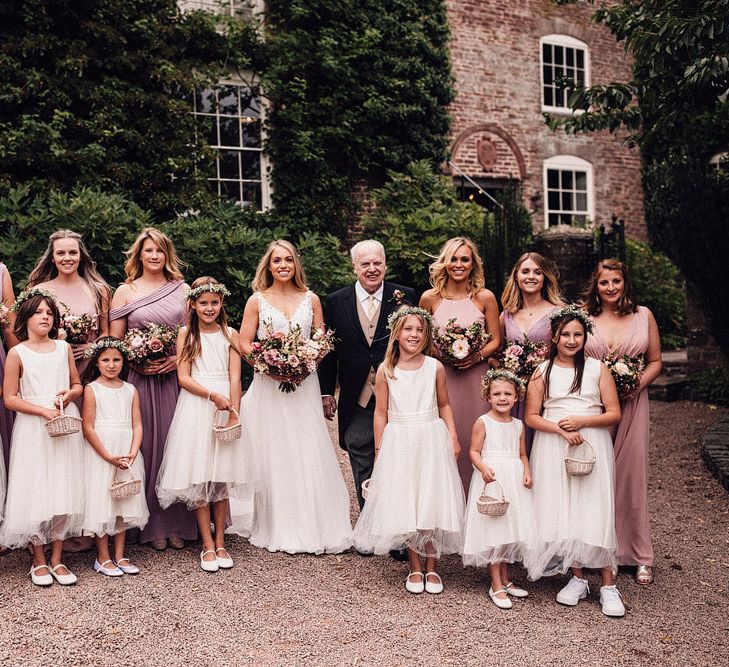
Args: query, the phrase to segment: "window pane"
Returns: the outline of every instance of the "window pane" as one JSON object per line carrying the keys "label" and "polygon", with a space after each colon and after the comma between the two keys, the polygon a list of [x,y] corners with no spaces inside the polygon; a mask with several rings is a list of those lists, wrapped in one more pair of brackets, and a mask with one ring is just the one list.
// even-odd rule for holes
{"label": "window pane", "polygon": [[561,187],[564,189],[572,189],[573,176],[573,172],[569,171],[561,171]]}
{"label": "window pane", "polygon": [[245,180],[258,180],[261,178],[260,169],[260,153],[256,152],[245,151],[241,153],[242,161],[242,178]]}
{"label": "window pane", "polygon": [[575,53],[574,49],[569,48],[571,49],[566,49],[566,64],[570,67],[574,65],[575,57]]}
{"label": "window pane", "polygon": [[261,188],[259,184],[243,183],[242,186],[243,195],[242,202],[244,206],[247,205],[254,206],[260,210],[262,201],[261,194]]}
{"label": "window pane", "polygon": [[550,87],[544,87],[544,104],[547,106],[554,106],[554,90]]}
{"label": "window pane", "polygon": [[236,118],[220,118],[220,145],[225,146],[229,146],[240,147],[240,121]]}
{"label": "window pane", "polygon": [[567,225],[571,225],[572,223],[572,216],[569,214],[560,214],[559,216],[560,224]]}
{"label": "window pane", "polygon": [[575,211],[587,211],[587,195],[583,193],[577,193],[575,196]]}
{"label": "window pane", "polygon": [[564,47],[554,45],[554,60],[555,64],[560,65],[564,64]]}
{"label": "window pane", "polygon": [[555,96],[555,101],[554,106],[558,106],[561,107],[565,106],[565,94],[564,90],[560,89],[556,89],[554,92]]}
{"label": "window pane", "polygon": [[548,193],[548,210],[552,211],[553,210],[560,210],[560,199],[559,192],[550,190]]}
{"label": "window pane", "polygon": [[238,86],[224,86],[219,91],[218,96],[219,100],[220,114],[231,115],[238,115],[239,111],[238,102]]}
{"label": "window pane", "polygon": [[587,191],[587,176],[586,172],[581,172],[577,171],[579,172],[575,172],[575,189],[583,191]]}
{"label": "window pane", "polygon": [[573,224],[580,225],[584,226],[585,225],[587,221],[587,217],[583,215],[574,215],[573,218]]}
{"label": "window pane", "polygon": [[243,146],[246,147],[256,148],[261,146],[261,124],[260,121],[243,123],[241,127],[243,138]]}
{"label": "window pane", "polygon": [[240,179],[239,162],[238,157],[239,153],[236,151],[223,151],[221,150],[219,155],[220,171],[220,178],[227,179]]}
{"label": "window pane", "polygon": [[559,216],[556,214],[550,213],[548,217],[548,224],[549,226],[553,226],[559,224]]}
{"label": "window pane", "polygon": [[553,83],[553,71],[551,66],[544,66],[543,71],[544,85],[548,85]]}
{"label": "window pane", "polygon": [[198,90],[195,96],[195,111],[198,113],[209,113],[214,112],[215,106],[215,91],[211,89]]}
{"label": "window pane", "polygon": [[220,181],[220,193],[222,197],[235,201],[240,201],[240,185],[238,181]]}
{"label": "window pane", "polygon": [[241,115],[244,116],[259,118],[260,116],[260,106],[258,98],[258,89],[256,88],[241,87],[240,91],[241,105]]}
{"label": "window pane", "polygon": [[561,205],[562,210],[567,211],[573,211],[573,194],[570,192],[563,192],[561,197],[562,203],[562,207]]}
{"label": "window pane", "polygon": [[548,44],[549,43],[544,43],[542,47],[542,55],[544,63],[552,63],[552,45]]}
{"label": "window pane", "polygon": [[584,61],[584,51],[580,49],[576,49],[576,63],[578,68],[583,69],[584,69],[585,66]]}
{"label": "window pane", "polygon": [[547,184],[549,189],[555,189],[559,187],[559,171],[554,169],[548,169],[547,174]]}

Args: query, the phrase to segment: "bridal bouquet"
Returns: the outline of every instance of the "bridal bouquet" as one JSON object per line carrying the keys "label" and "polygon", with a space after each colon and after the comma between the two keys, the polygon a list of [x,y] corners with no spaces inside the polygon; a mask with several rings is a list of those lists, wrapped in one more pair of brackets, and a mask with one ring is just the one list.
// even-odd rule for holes
{"label": "bridal bouquet", "polygon": [[612,374],[620,398],[628,398],[639,387],[640,381],[645,365],[644,356],[641,354],[634,357],[625,354],[623,355],[609,355],[602,359]]}
{"label": "bridal bouquet", "polygon": [[506,339],[501,357],[501,366],[520,377],[531,376],[534,371],[546,358],[548,351],[548,344],[542,341],[533,341],[525,336],[523,342],[518,342],[510,339]]}
{"label": "bridal bouquet", "polygon": [[491,334],[485,331],[481,323],[475,322],[466,327],[456,324],[456,318],[450,318],[444,328],[434,331],[434,343],[438,349],[443,362],[452,365],[464,359],[474,352],[478,351],[491,339]]}
{"label": "bridal bouquet", "polygon": [[68,313],[62,316],[58,332],[58,340],[64,340],[72,345],[76,345],[86,343],[89,335],[96,326],[96,316],[91,316],[87,314],[83,314],[78,316]]}
{"label": "bridal bouquet", "polygon": [[0,327],[4,328],[9,325],[9,319],[10,311],[4,304],[0,303]]}
{"label": "bridal bouquet", "polygon": [[286,393],[291,393],[312,373],[317,370],[317,362],[334,348],[334,330],[317,330],[311,338],[306,337],[298,324],[287,333],[275,332],[270,324],[265,324],[265,336],[252,344],[252,350],[247,356],[256,372],[286,378],[279,383],[279,390]]}
{"label": "bridal bouquet", "polygon": [[180,326],[171,327],[163,324],[148,323],[146,327],[129,329],[124,338],[124,342],[131,351],[130,360],[144,366],[156,360],[172,355]]}

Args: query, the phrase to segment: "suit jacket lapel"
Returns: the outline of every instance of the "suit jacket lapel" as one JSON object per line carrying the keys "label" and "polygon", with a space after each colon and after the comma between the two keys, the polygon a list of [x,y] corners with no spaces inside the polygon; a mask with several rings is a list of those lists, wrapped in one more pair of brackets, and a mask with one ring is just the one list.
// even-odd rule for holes
{"label": "suit jacket lapel", "polygon": [[352,285],[347,294],[345,309],[347,324],[349,327],[365,346],[369,347],[369,344],[362,330],[357,309],[357,303],[355,287]]}
{"label": "suit jacket lapel", "polygon": [[382,302],[379,317],[375,334],[375,340],[379,339],[383,336],[387,335],[387,321],[390,313],[398,307],[395,303],[393,296],[394,288],[386,282],[384,284]]}

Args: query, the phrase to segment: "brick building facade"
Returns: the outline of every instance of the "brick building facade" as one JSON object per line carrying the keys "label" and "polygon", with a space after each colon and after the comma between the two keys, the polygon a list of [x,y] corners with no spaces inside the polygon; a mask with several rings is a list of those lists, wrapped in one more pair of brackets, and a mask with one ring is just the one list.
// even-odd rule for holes
{"label": "brick building facade", "polygon": [[502,186],[507,178],[521,181],[524,203],[533,214],[535,230],[563,222],[578,224],[587,219],[599,224],[608,224],[613,213],[625,219],[628,234],[639,239],[646,239],[639,152],[624,146],[621,137],[604,133],[575,136],[552,131],[544,124],[543,112],[566,113],[564,96],[554,80],[561,75],[584,80],[589,85],[631,79],[630,64],[622,48],[605,27],[590,21],[595,8],[585,2],[561,7],[548,0],[521,0],[515,3],[498,0],[446,0],[452,38],[451,58],[457,96],[451,107],[453,121],[450,165],[446,168],[459,188],[479,199],[478,189],[489,191]]}

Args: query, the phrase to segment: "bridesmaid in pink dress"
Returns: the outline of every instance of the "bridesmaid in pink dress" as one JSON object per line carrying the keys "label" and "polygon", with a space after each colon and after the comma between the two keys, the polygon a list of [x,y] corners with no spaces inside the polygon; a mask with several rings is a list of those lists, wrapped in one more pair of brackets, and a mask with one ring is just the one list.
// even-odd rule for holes
{"label": "bridesmaid in pink dress", "polygon": [[[3,402],[0,406],[0,439],[2,443],[2,452],[4,459],[6,471],[9,465],[10,441],[13,424],[13,412],[6,409]],[[15,317],[13,313],[9,312],[8,317],[8,325],[3,328],[0,344],[0,389],[3,383],[6,354],[9,349],[19,342],[13,332]],[[0,262],[0,302],[10,311],[15,301],[11,277],[5,265]]]}
{"label": "bridesmaid in pink dress", "polygon": [[[527,252],[520,256],[514,265],[501,296],[501,302],[503,309],[500,320],[502,340],[505,347],[508,341],[522,344],[526,338],[535,342],[543,342],[551,346],[549,314],[555,309],[565,305],[560,295],[556,270],[546,258],[537,253]],[[523,421],[525,416],[525,398],[517,403],[511,415]],[[526,448],[529,455],[534,435],[534,429],[526,426]],[[523,374],[522,377],[527,383],[531,374]]]}
{"label": "bridesmaid in pink dress", "polygon": [[[143,435],[141,448],[145,465],[146,495],[150,516],[147,525],[141,532],[140,542],[150,542],[153,548],[162,550],[169,546],[180,549],[184,547],[184,540],[197,540],[196,518],[183,504],[177,503],[164,510],[160,507],[155,489],[160,466],[162,462],[167,434],[173,417],[179,390],[176,373],[176,356],[169,356],[143,367],[131,368],[127,380],[138,389],[142,411]],[[110,334],[122,340],[129,329],[146,327],[150,322],[171,326],[184,325],[186,317],[186,304],[184,296],[189,287],[183,282],[174,246],[167,236],[155,228],[144,228],[129,251],[125,269],[128,278],[116,291],[112,300],[110,316]]]}
{"label": "bridesmaid in pink dress", "polygon": [[430,282],[433,288],[423,293],[419,305],[432,314],[436,327],[443,328],[449,320],[455,318],[458,325],[466,327],[475,322],[480,322],[492,337],[480,350],[476,350],[455,365],[445,365],[447,387],[461,449],[458,461],[459,472],[465,491],[469,487],[473,469],[469,456],[472,429],[477,418],[491,408],[480,396],[481,378],[488,369],[488,360],[501,346],[501,334],[498,317],[498,306],[494,294],[485,288],[483,265],[476,246],[471,240],[463,237],[456,237],[445,242],[438,257],[430,266]]}
{"label": "bridesmaid in pink dress", "polygon": [[610,355],[644,356],[646,365],[638,388],[632,395],[621,399],[622,417],[614,436],[616,529],[618,541],[618,565],[637,566],[636,582],[649,585],[654,579],[654,556],[650,530],[647,496],[649,425],[649,404],[647,388],[662,371],[659,330],[650,309],[637,304],[625,265],[616,260],[602,260],[596,267],[585,295],[584,307],[595,320],[594,333],[588,338],[585,348],[586,355],[600,359]]}

